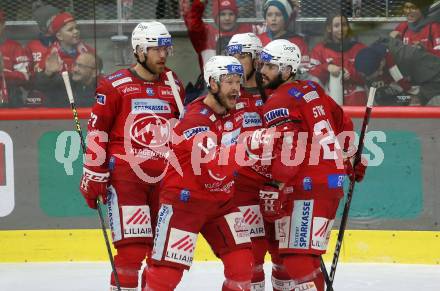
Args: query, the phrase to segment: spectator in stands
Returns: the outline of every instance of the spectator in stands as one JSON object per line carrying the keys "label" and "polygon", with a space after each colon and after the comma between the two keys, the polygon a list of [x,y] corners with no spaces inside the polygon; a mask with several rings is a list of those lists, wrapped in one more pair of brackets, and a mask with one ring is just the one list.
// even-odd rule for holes
{"label": "spectator in stands", "polygon": [[0,10],[0,106],[18,107],[23,105],[23,98],[22,87],[28,82],[30,77],[29,68],[29,59],[24,48],[17,42],[7,38],[5,34],[5,23],[6,21],[5,16],[2,10]]}
{"label": "spectator in stands", "polygon": [[324,36],[324,40],[316,45],[311,52],[311,57],[310,62],[311,66],[310,75],[318,79],[321,84],[325,87],[327,91],[337,102],[346,105],[365,105],[367,97],[364,88],[364,81],[362,77],[355,69],[354,64],[355,57],[358,53],[365,45],[355,40],[346,16],[338,12],[329,14],[326,21]]}
{"label": "spectator in stands", "polygon": [[[102,64],[102,60],[92,52],[85,52],[80,54],[72,65],[72,69],[69,75],[70,76],[72,89],[74,96],[76,105],[79,107],[88,107],[93,106],[95,93],[96,85],[101,77]],[[49,78],[42,78],[36,82],[36,88],[44,93],[45,96],[43,104],[46,107],[65,107],[69,105],[67,98],[63,80],[60,74],[55,74]]]}
{"label": "spectator in stands", "polygon": [[417,47],[413,46],[403,45],[401,40],[389,37],[379,40],[369,47],[362,49],[357,55],[355,61],[355,66],[356,70],[364,75],[369,86],[374,86],[377,88],[375,101],[379,105],[440,105],[440,58]]}
{"label": "spectator in stands", "polygon": [[405,0],[403,7],[403,11],[407,19],[407,20],[399,24],[390,34],[391,37],[402,39],[405,45],[418,45],[424,48],[428,51],[440,57],[440,23],[438,19],[428,16],[429,7],[433,4],[434,0]]}
{"label": "spectator in stands", "polygon": [[[34,5],[33,18],[37,23],[39,30],[38,38],[28,42],[26,46],[26,50],[31,61],[30,69],[33,74],[43,71],[44,65],[42,62],[43,58],[47,53],[49,48],[57,38],[49,32],[49,25],[55,16],[59,13],[59,9],[51,5],[44,5],[38,6]],[[33,85],[34,79],[32,75],[32,80],[27,87],[28,92],[24,102],[26,106],[37,106],[42,104],[44,96],[41,92],[35,89]]]}
{"label": "spectator in stands", "polygon": [[190,39],[199,57],[200,68],[202,69],[204,62],[214,55],[224,54],[226,46],[233,35],[238,33],[253,32],[253,26],[249,24],[241,24],[237,23],[238,13],[238,8],[235,0],[212,0],[212,15],[214,19],[214,24],[207,24],[203,22],[202,17],[208,1],[198,0],[194,0],[191,6],[187,0],[183,0],[181,4],[181,8]]}
{"label": "spectator in stands", "polygon": [[56,41],[51,45],[44,59],[46,65],[48,59],[58,60],[59,68],[57,71],[51,71],[45,70],[46,75],[50,75],[56,72],[63,71],[71,71],[74,62],[79,54],[86,52],[94,52],[93,48],[81,41],[80,36],[80,32],[74,17],[70,13],[62,12],[54,17],[49,26],[49,32],[56,37]]}
{"label": "spectator in stands", "polygon": [[290,29],[290,24],[295,22],[297,16],[299,11],[299,5],[297,0],[267,0],[266,1],[263,7],[263,14],[265,21],[267,31],[264,33],[259,35],[259,37],[262,42],[263,46],[276,39],[286,39],[295,44],[299,47],[302,55],[301,67],[306,69],[309,65],[309,56],[308,47],[303,37]]}

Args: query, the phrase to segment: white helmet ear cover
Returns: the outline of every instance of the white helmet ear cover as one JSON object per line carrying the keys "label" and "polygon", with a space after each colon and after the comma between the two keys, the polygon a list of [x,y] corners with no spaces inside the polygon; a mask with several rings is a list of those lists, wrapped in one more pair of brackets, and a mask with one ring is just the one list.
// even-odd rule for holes
{"label": "white helmet ear cover", "polygon": [[207,62],[204,66],[204,79],[209,89],[209,82],[212,77],[216,82],[220,82],[221,76],[226,75],[232,75],[236,74],[240,76],[241,80],[243,80],[244,71],[242,66],[240,62],[236,58],[229,56],[212,56]]}
{"label": "white helmet ear cover", "polygon": [[147,48],[152,47],[164,46],[168,47],[172,47],[172,39],[170,34],[166,28],[162,23],[155,21],[150,22],[142,22],[137,25],[134,29],[132,33],[132,37],[131,42],[134,53],[136,53],[139,46],[143,52],[146,52]]}

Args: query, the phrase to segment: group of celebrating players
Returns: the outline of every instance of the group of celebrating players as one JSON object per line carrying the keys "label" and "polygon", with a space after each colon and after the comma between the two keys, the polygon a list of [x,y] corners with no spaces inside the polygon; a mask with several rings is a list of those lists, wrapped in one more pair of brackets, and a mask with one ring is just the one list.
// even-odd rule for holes
{"label": "group of celebrating players", "polygon": [[235,34],[227,46],[227,56],[213,56],[204,64],[203,72],[208,91],[187,105],[183,111],[179,105],[185,92],[177,76],[167,77],[166,59],[172,52],[172,39],[165,26],[158,22],[142,22],[137,25],[132,34],[132,46],[137,63],[130,68],[120,70],[104,78],[97,87],[96,98],[88,125],[87,150],[80,190],[90,208],[96,208],[98,198],[106,203],[113,242],[117,252],[114,258],[118,280],[111,276],[111,290],[138,290],[138,273],[145,258],[148,263],[141,276],[142,290],[174,290],[181,280],[184,270],[191,268],[198,234],[202,234],[224,266],[224,280],[222,290],[265,290],[264,259],[266,252],[271,254],[273,290],[323,291],[325,283],[320,267],[320,256],[325,253],[338,206],[343,193],[343,183],[346,176],[361,182],[367,163],[361,163],[353,169],[350,158],[354,155],[352,121],[316,82],[294,79],[302,59],[300,49],[295,44],[283,39],[274,40],[263,48],[260,40],[252,33]]}

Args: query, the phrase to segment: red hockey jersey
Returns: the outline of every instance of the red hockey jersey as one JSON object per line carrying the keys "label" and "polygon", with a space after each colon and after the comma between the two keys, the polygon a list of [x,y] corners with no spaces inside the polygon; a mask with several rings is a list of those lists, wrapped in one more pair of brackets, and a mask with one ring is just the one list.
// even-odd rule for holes
{"label": "red hockey jersey", "polygon": [[[285,83],[275,90],[263,106],[264,122],[267,127],[276,127],[278,131],[284,131],[293,132],[293,138],[285,138],[283,143],[288,152],[282,150],[282,144],[278,142],[274,149],[275,158],[272,162],[272,175],[274,180],[291,185],[296,189],[320,189],[324,191],[313,192],[338,196],[342,195],[342,183],[345,177],[341,150],[344,145],[339,145],[336,136],[343,131],[348,131],[352,133],[353,127],[351,120],[344,114],[342,109],[324,91],[318,84],[310,81],[296,81],[292,83]],[[299,134],[306,135],[299,138]]]}
{"label": "red hockey jersey", "polygon": [[162,183],[161,200],[168,201],[184,201],[190,197],[202,200],[217,201],[226,201],[232,198],[234,187],[234,174],[239,166],[234,159],[237,148],[237,140],[240,134],[243,117],[243,113],[240,108],[224,115],[217,114],[202,102],[206,96],[202,96],[188,105],[185,115],[177,125],[174,130],[176,136],[173,139],[172,150],[177,158],[182,171],[170,166]]}
{"label": "red hockey jersey", "polygon": [[[97,170],[110,169],[113,179],[128,181],[137,181],[141,179],[149,183],[159,182],[167,167],[168,144],[171,138],[171,131],[173,124],[170,120],[179,116],[178,108],[174,99],[171,88],[164,72],[160,75],[158,80],[151,82],[146,81],[137,76],[132,69],[122,69],[101,80],[96,90],[96,102],[92,109],[91,117],[88,124],[88,153],[92,154],[92,158],[96,160],[98,148],[105,149],[105,162],[101,165],[90,166]],[[100,140],[93,133],[97,131],[108,133],[108,141]],[[180,89],[180,96],[183,100],[184,90],[180,81],[175,77],[176,82]]]}

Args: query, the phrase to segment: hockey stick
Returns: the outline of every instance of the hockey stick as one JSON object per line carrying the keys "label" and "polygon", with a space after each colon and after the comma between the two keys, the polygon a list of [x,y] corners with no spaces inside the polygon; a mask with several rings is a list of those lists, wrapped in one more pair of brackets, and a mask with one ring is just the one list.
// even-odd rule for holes
{"label": "hockey stick", "polygon": [[176,85],[172,70],[166,73],[170,87],[171,87],[174,98],[179,111],[179,119],[183,117],[184,111],[184,107],[178,91],[177,85]]}
{"label": "hockey stick", "polygon": [[[62,75],[70,105],[72,110],[75,124],[75,127],[80,139],[83,155],[86,155],[86,148],[83,136],[81,127],[78,116],[76,107],[70,82],[68,72],[63,70]],[[100,201],[98,198],[97,203],[97,209],[99,216],[100,223],[103,234],[105,241],[107,250],[115,280],[116,286],[118,291],[122,291],[121,290],[119,279],[114,262],[110,244],[106,229],[102,212],[101,207]]]}
{"label": "hockey stick", "polygon": [[[355,181],[354,177],[350,184],[346,202],[345,203],[338,235],[332,262],[329,278],[331,284],[327,287],[327,291],[333,290],[332,285],[334,281],[335,274],[340,252],[341,250],[344,235],[348,219],[348,216],[356,182]],[[367,130],[369,122],[374,100],[376,89],[375,87],[370,87],[369,95],[366,108],[362,125],[361,132],[359,140],[359,145],[355,155],[353,165],[353,170],[361,162],[362,150],[363,152],[365,134]]]}

